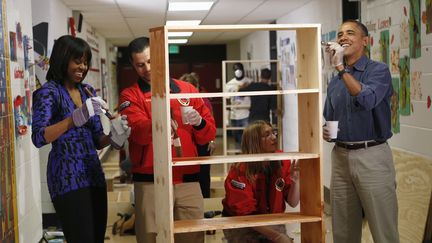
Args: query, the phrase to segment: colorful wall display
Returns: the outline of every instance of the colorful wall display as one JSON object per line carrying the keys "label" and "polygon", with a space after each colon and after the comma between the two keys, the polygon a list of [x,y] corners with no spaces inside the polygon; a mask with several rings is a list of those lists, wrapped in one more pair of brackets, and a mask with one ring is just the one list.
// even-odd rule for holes
{"label": "colorful wall display", "polygon": [[420,0],[409,0],[410,17],[409,18],[410,44],[409,42],[410,57],[413,58],[417,58],[421,56],[421,24],[420,19],[421,21],[420,10]]}
{"label": "colorful wall display", "polygon": [[400,118],[399,101],[399,78],[392,78],[393,94],[391,98],[391,125],[393,134],[400,133],[400,121],[399,116]]}
{"label": "colorful wall display", "polygon": [[426,9],[423,15],[422,16],[423,22],[425,23],[426,27],[426,34],[428,34],[432,33],[432,0],[425,0],[425,9]]}
{"label": "colorful wall display", "polygon": [[[12,61],[14,53],[9,53],[9,45],[7,37],[12,37],[15,41],[15,32],[10,36],[5,24],[6,0],[0,0],[0,33],[1,35],[0,48],[0,132],[1,141],[0,142],[0,242],[19,242],[18,237],[17,207],[16,196],[16,186],[14,153],[13,126],[13,120],[11,90],[10,59]],[[16,43],[11,43],[12,51],[16,51]]]}
{"label": "colorful wall display", "polygon": [[385,30],[380,32],[380,41],[379,41],[381,52],[381,60],[388,65],[389,65],[389,56],[390,50],[389,46],[390,42],[389,35],[389,30]]}
{"label": "colorful wall display", "polygon": [[410,109],[411,105],[410,98],[410,58],[407,56],[405,56],[400,59],[399,63],[400,75],[400,83],[399,98],[400,114],[404,116],[407,116],[411,114]]}

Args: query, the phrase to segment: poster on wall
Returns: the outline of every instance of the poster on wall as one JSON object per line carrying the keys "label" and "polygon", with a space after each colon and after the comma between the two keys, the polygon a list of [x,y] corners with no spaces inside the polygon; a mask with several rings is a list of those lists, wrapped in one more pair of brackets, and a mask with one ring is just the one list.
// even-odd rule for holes
{"label": "poster on wall", "polygon": [[432,0],[425,0],[425,20],[426,30],[426,34],[428,34],[432,33]]}
{"label": "poster on wall", "polygon": [[400,59],[399,63],[400,73],[400,83],[399,96],[399,100],[400,114],[404,116],[409,116],[411,113],[410,88],[410,58],[407,56],[405,56]]}
{"label": "poster on wall", "polygon": [[411,71],[411,81],[410,86],[411,96],[411,100],[420,101],[421,101],[423,96],[422,91],[421,81],[422,77],[422,72],[418,71]]}
{"label": "poster on wall", "polygon": [[9,32],[10,42],[10,57],[11,61],[17,61],[17,46],[16,33],[14,32]]}
{"label": "poster on wall", "polygon": [[295,72],[296,54],[296,49],[295,42],[291,40],[293,40],[293,38],[287,37],[288,38],[281,39],[279,43],[280,43],[281,59],[282,83],[282,89],[286,89],[295,88],[296,84]]}
{"label": "poster on wall", "polygon": [[[322,86],[322,90],[325,94],[327,91],[327,87],[329,83],[334,76],[336,76],[334,69],[331,64],[331,57],[329,53],[325,51],[325,46],[321,47],[322,68],[322,80],[323,84]],[[321,39],[325,42],[336,41],[336,36],[337,32],[336,30],[332,30],[332,31],[322,34]]]}
{"label": "poster on wall", "polygon": [[388,65],[389,65],[389,52],[390,54],[389,47],[390,43],[389,36],[389,30],[383,30],[385,31],[381,31],[380,36],[379,45],[380,43],[381,56],[381,60]]}
{"label": "poster on wall", "polygon": [[84,32],[80,37],[87,41],[91,48],[92,55],[92,59],[90,68],[84,81],[86,83],[90,85],[95,89],[96,93],[98,96],[102,96],[102,88],[100,68],[101,63],[101,59],[99,51],[99,38],[97,34],[95,29],[87,26],[86,30]]}
{"label": "poster on wall", "polygon": [[409,0],[410,17],[409,18],[410,41],[409,45],[410,55],[411,58],[417,58],[421,56],[421,26],[420,22],[421,18],[420,7],[420,0]]}
{"label": "poster on wall", "polygon": [[102,90],[102,98],[107,101],[109,100],[108,97],[108,86],[107,88],[108,77],[106,64],[106,60],[102,58],[101,61],[101,67],[100,72],[101,76]]}
{"label": "poster on wall", "polygon": [[400,132],[400,119],[399,100],[399,78],[392,78],[393,94],[391,98],[391,127],[393,134],[401,133]]}

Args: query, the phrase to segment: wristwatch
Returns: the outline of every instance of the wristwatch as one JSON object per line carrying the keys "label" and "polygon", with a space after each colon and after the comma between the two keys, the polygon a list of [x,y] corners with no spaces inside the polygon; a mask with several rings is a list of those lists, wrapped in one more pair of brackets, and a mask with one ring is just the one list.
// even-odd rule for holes
{"label": "wristwatch", "polygon": [[347,73],[347,71],[345,68],[341,70],[338,72],[338,77],[341,78],[342,78],[343,74]]}

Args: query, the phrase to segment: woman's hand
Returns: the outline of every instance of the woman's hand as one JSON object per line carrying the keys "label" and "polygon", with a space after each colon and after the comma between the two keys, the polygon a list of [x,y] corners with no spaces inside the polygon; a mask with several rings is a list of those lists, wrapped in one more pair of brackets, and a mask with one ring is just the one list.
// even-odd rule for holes
{"label": "woman's hand", "polygon": [[291,179],[294,183],[298,183],[300,176],[299,160],[298,159],[291,161],[290,172]]}

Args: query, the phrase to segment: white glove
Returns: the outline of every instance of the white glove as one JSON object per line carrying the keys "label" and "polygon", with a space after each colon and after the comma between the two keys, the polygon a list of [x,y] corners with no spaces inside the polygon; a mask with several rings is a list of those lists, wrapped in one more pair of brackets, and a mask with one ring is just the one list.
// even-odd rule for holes
{"label": "white glove", "polygon": [[192,109],[186,111],[185,114],[186,119],[190,125],[195,126],[199,126],[201,124],[202,120],[202,118],[198,111],[192,108]]}
{"label": "white glove", "polygon": [[129,136],[131,132],[131,128],[128,125],[127,117],[126,115],[122,115],[110,121],[111,122],[110,131],[110,140],[111,146],[112,144],[114,148],[119,149],[122,147]]}
{"label": "white glove", "polygon": [[216,148],[215,142],[213,140],[209,142],[207,150],[211,156],[213,154]]}
{"label": "white glove", "polygon": [[[171,119],[171,136],[172,140],[174,138],[176,133],[177,133],[178,125],[178,123],[173,119]],[[178,138],[178,135],[177,136]]]}
{"label": "white glove", "polygon": [[73,122],[76,127],[80,127],[84,125],[92,116],[97,115],[98,115],[105,112],[104,109],[106,110],[108,106],[107,104],[101,97],[97,96],[98,97],[94,97],[88,98],[82,106],[76,109],[72,112],[72,118]]}
{"label": "white glove", "polygon": [[341,45],[336,42],[328,42],[329,45],[326,50],[333,53],[331,59],[331,63],[333,67],[340,66],[338,65],[343,65],[344,51],[345,50]]}

